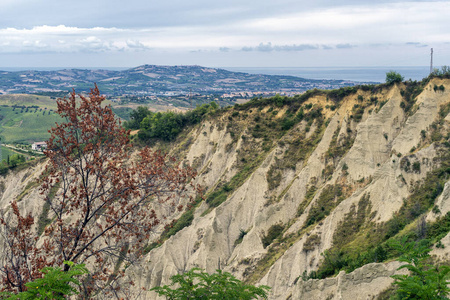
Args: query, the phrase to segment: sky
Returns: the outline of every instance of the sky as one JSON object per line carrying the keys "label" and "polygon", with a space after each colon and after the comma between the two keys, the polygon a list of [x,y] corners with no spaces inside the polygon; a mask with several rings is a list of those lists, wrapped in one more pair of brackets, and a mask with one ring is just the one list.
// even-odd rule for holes
{"label": "sky", "polygon": [[133,67],[145,64],[170,65],[200,65],[210,67],[344,67],[367,66],[426,66],[430,64],[430,48],[434,48],[434,66],[450,65],[450,1],[436,1],[296,0],[164,0],[0,0],[0,67]]}

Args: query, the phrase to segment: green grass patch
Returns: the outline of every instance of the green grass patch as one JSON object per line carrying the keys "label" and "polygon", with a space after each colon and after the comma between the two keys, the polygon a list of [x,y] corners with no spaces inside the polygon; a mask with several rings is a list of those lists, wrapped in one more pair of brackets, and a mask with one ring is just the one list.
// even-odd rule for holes
{"label": "green grass patch", "polygon": [[297,210],[297,216],[301,216],[303,213],[306,207],[307,207],[314,197],[316,193],[317,189],[315,185],[311,185],[313,186],[308,187],[304,199],[300,204]]}
{"label": "green grass patch", "polygon": [[38,236],[40,236],[44,231],[46,226],[50,224],[52,220],[49,217],[48,219],[48,214],[50,210],[50,206],[48,202],[45,202],[43,206],[41,214],[39,215],[38,222],[38,229],[37,227]]}
{"label": "green grass patch", "polygon": [[266,248],[268,246],[276,239],[282,234],[285,227],[281,224],[273,224],[268,230],[267,234],[264,234],[263,238],[262,236],[262,243],[264,248]]}
{"label": "green grass patch", "polygon": [[8,156],[10,156],[10,157],[15,154],[16,154],[16,152],[4,146],[1,146],[2,156],[2,160],[7,160]]}
{"label": "green grass patch", "polygon": [[47,140],[50,136],[48,130],[55,125],[55,122],[61,122],[62,120],[59,115],[52,111],[39,108],[29,108],[28,111],[25,109],[1,106],[0,109],[0,137],[2,138],[2,142],[10,144],[21,143],[29,143]]}
{"label": "green grass patch", "polygon": [[56,102],[56,98],[54,97],[45,96],[29,94],[8,94],[6,95],[0,95],[0,105],[5,106],[11,106],[15,105],[20,106],[37,106],[41,108],[47,108],[47,110],[51,109],[55,110],[57,107]]}
{"label": "green grass patch", "polygon": [[17,196],[16,201],[19,202],[35,188],[39,186],[39,182],[36,180],[30,180],[22,192]]}
{"label": "green grass patch", "polygon": [[360,231],[370,213],[371,209],[370,196],[366,194],[359,199],[357,209],[355,205],[350,206],[350,211],[346,214],[344,218],[338,225],[333,235],[333,245],[338,248],[339,248],[350,242],[354,240],[355,237]]}
{"label": "green grass patch", "polygon": [[331,213],[331,212],[346,196],[343,191],[343,186],[339,184],[334,185],[328,185],[324,187],[318,199],[313,205],[310,210],[305,224],[305,228],[322,220]]}

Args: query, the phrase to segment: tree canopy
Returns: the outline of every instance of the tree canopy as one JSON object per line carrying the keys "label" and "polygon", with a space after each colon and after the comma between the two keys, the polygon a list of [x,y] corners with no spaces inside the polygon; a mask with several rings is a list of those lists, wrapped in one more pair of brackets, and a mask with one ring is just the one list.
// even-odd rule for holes
{"label": "tree canopy", "polygon": [[386,83],[389,84],[398,83],[403,81],[404,79],[404,77],[399,73],[394,71],[390,71],[386,73]]}
{"label": "tree canopy", "polygon": [[183,274],[175,275],[171,277],[171,284],[160,287],[156,287],[152,289],[154,291],[170,300],[181,299],[193,299],[197,300],[201,299],[234,300],[246,300],[262,298],[267,299],[267,292],[270,288],[267,286],[256,287],[251,285],[244,284],[229,273],[217,269],[216,273],[210,274],[197,268],[194,268]]}
{"label": "tree canopy", "polygon": [[139,139],[144,141],[153,139],[157,139],[165,141],[173,141],[186,126],[196,124],[202,121],[205,116],[216,111],[219,106],[214,102],[198,106],[194,109],[185,113],[169,112],[152,112],[146,107],[139,107],[130,113],[130,120],[124,124],[124,127],[130,129],[140,129],[138,135]]}
{"label": "tree canopy", "polygon": [[400,241],[396,240],[391,241],[390,246],[401,253],[399,261],[405,263],[397,270],[406,269],[409,271],[409,275],[394,275],[390,277],[395,279],[394,285],[398,286],[395,299],[425,299],[434,300],[447,299],[450,293],[450,289],[448,286],[450,282],[450,267],[445,265],[440,266],[431,264],[429,260],[431,250],[429,241],[425,239],[418,242],[407,242],[407,236]]}

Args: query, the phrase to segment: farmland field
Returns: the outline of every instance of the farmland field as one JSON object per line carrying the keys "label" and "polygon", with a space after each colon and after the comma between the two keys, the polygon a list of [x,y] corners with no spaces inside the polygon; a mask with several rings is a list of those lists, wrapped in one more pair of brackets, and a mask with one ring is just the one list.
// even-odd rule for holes
{"label": "farmland field", "polygon": [[60,122],[61,118],[52,110],[41,108],[20,108],[2,105],[4,106],[0,106],[0,136],[3,143],[11,144],[16,143],[31,143],[48,139],[50,135],[49,135],[48,131],[56,122]]}
{"label": "farmland field", "polygon": [[37,106],[43,108],[47,107],[47,109],[51,109],[55,110],[57,106],[56,105],[56,99],[52,99],[51,97],[45,96],[34,95],[20,94],[8,94],[6,95],[0,95],[0,105],[4,105],[11,106],[15,105],[20,106]]}
{"label": "farmland field", "polygon": [[7,157],[15,154],[17,153],[8,148],[3,146],[1,146],[2,159],[7,160]]}
{"label": "farmland field", "polygon": [[[44,96],[20,94],[11,94],[9,95],[0,95],[0,134],[1,142],[5,144],[23,143],[28,144],[35,142],[47,140],[50,136],[48,130],[56,124],[54,123],[63,121],[55,111],[57,107],[55,98]],[[120,112],[125,118],[127,110],[121,108]],[[105,105],[111,104],[113,102],[106,100]]]}

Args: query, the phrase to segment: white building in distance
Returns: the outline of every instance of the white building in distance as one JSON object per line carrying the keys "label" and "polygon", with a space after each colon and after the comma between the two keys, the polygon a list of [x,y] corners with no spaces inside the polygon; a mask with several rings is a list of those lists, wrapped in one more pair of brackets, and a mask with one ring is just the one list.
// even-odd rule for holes
{"label": "white building in distance", "polygon": [[41,151],[47,148],[47,143],[45,142],[36,142],[32,144],[32,150],[39,151]]}

